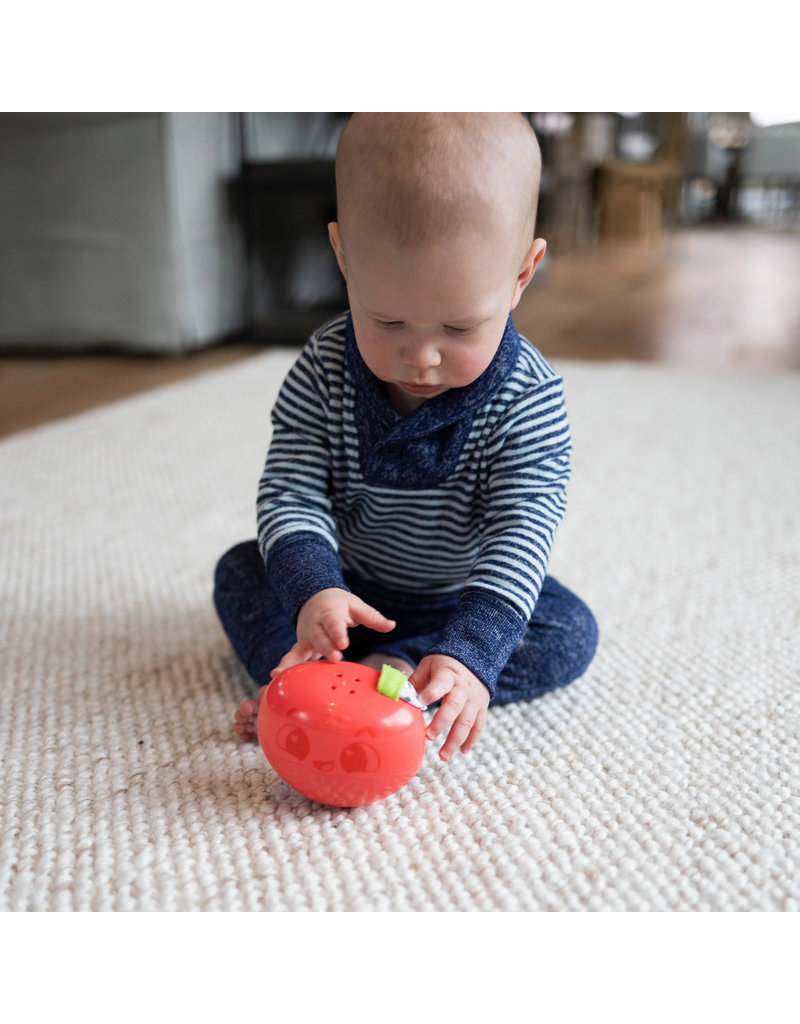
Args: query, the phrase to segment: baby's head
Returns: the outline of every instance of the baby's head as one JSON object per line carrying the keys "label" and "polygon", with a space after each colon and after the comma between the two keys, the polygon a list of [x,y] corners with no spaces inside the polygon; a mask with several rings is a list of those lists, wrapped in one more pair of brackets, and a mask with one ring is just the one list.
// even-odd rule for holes
{"label": "baby's head", "polygon": [[531,127],[520,113],[396,114],[355,114],[345,127],[336,156],[338,222],[329,226],[330,238],[347,283],[357,342],[367,366],[387,384],[393,401],[404,413],[444,390],[472,383],[490,363],[501,340],[508,314],[516,305],[546,247],[544,241],[533,237],[540,172],[539,148]]}
{"label": "baby's head", "polygon": [[337,192],[339,232],[345,243],[354,243],[365,233],[387,232],[400,244],[418,244],[456,230],[465,223],[474,223],[484,230],[491,225],[505,231],[507,244],[521,260],[532,242],[540,175],[539,147],[532,129],[520,113],[392,113],[388,114],[355,114],[347,124],[337,151]]}

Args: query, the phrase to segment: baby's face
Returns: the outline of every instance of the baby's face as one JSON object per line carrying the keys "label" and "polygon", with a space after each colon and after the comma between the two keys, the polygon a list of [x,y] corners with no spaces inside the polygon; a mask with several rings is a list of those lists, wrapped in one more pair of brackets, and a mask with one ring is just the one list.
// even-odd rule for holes
{"label": "baby's face", "polygon": [[380,237],[348,245],[345,259],[335,225],[331,225],[331,238],[347,282],[356,340],[361,356],[373,374],[386,383],[391,400],[402,414],[408,413],[428,399],[453,388],[465,387],[477,379],[491,363],[501,341],[509,312],[515,307],[532,273],[521,272],[505,241],[467,227],[454,236],[409,248]]}

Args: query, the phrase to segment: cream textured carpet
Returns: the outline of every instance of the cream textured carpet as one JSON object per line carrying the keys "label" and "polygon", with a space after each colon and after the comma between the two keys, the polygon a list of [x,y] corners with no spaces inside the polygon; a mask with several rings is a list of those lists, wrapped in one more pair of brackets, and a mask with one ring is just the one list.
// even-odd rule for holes
{"label": "cream textured carpet", "polygon": [[0,608],[0,910],[707,911],[800,910],[800,375],[708,373],[623,364],[558,363],[565,376],[576,450],[569,511],[556,543],[550,570],[589,601],[601,625],[601,647],[588,674],[569,688],[527,704],[492,710],[484,738],[471,754],[442,765],[430,746],[420,772],[404,790],[375,805],[340,811],[310,803],[279,781],[256,746],[240,744],[229,725],[247,685],[216,620],[210,597],[214,560],[228,545],[254,535],[253,498],[269,432],[268,411],[293,354],[278,350],[226,369],[10,438],[0,445]]}

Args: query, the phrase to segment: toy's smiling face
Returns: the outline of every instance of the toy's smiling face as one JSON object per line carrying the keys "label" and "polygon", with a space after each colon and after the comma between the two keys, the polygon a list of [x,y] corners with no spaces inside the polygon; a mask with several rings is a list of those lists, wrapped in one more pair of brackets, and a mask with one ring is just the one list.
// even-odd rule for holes
{"label": "toy's smiling face", "polygon": [[[341,747],[341,740],[329,732],[304,728],[301,724],[293,725],[288,723],[279,729],[276,740],[278,749],[295,761],[322,773],[336,772],[350,775],[355,773],[376,772],[381,768],[381,757],[374,745],[376,734],[374,729],[367,727],[359,730],[353,739]],[[288,714],[289,719],[295,716],[302,722],[305,714],[293,707]]]}
{"label": "toy's smiling face", "polygon": [[358,806],[384,797],[404,786],[419,768],[425,749],[425,727],[421,711],[402,700],[393,700],[377,691],[378,670],[351,663],[309,662],[289,669],[270,683],[259,709],[258,733],[262,748],[272,767],[294,788],[311,799],[335,806]]}

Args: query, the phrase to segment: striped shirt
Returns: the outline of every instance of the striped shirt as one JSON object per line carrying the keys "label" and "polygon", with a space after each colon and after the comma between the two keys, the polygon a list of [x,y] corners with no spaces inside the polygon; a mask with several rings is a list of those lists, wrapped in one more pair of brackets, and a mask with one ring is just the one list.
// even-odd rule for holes
{"label": "striped shirt", "polygon": [[555,532],[565,510],[571,444],[560,376],[509,320],[493,362],[474,384],[433,397],[405,418],[392,407],[382,383],[372,375],[359,355],[349,314],[344,313],[313,334],[283,384],[272,415],[273,434],[257,499],[258,537],[268,576],[291,617],[311,595],[328,586],[345,587],[342,570],[396,597],[399,591],[410,603],[451,596],[454,610],[435,650],[460,659],[493,691],[497,676],[524,632],[539,594]]}

